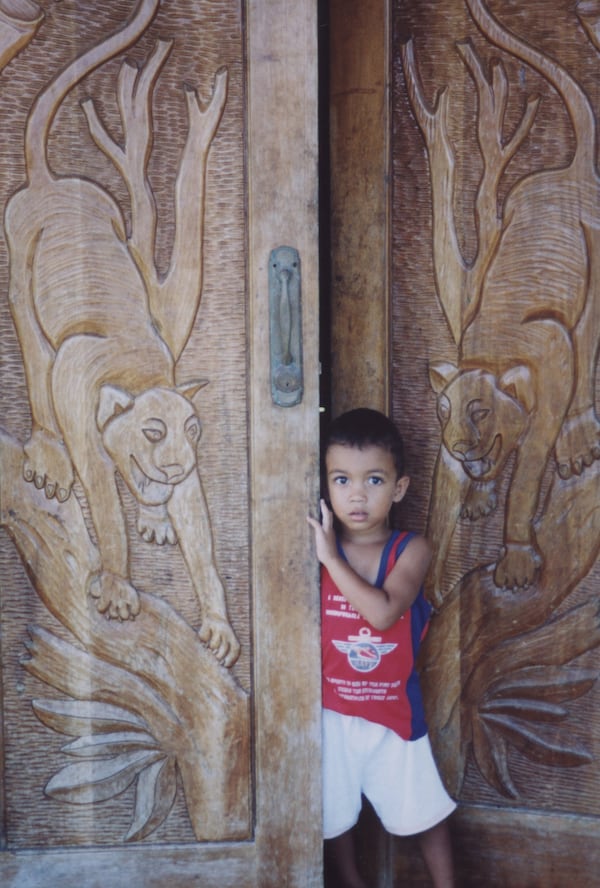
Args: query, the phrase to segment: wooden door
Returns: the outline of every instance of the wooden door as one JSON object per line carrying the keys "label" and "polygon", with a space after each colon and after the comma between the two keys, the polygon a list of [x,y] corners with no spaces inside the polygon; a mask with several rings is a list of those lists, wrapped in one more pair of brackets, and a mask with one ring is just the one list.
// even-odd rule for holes
{"label": "wooden door", "polygon": [[318,573],[305,516],[318,487],[318,325],[316,4],[225,0],[67,0],[0,2],[1,197],[4,216],[1,270],[1,506],[0,881],[7,886],[316,885],[321,883]]}
{"label": "wooden door", "polygon": [[[600,585],[600,438],[598,380],[600,183],[596,145],[599,114],[600,20],[596,3],[445,0],[390,4],[389,37],[375,37],[371,57],[389,58],[391,187],[388,193],[391,320],[390,407],[406,438],[412,484],[404,505],[404,521],[429,533],[437,554],[427,583],[438,608],[425,646],[424,679],[432,740],[449,789],[459,802],[453,829],[459,884],[476,886],[587,885],[598,882],[600,824],[600,767],[598,590]],[[379,884],[429,884],[413,842],[397,840],[379,847]],[[358,342],[360,319],[340,290],[334,325],[342,342],[346,326]],[[363,228],[378,223],[365,202]],[[357,404],[343,389],[339,410]],[[386,306],[380,298],[373,309],[382,316]],[[367,395],[378,406],[383,390]],[[358,351],[344,353],[350,363]]]}

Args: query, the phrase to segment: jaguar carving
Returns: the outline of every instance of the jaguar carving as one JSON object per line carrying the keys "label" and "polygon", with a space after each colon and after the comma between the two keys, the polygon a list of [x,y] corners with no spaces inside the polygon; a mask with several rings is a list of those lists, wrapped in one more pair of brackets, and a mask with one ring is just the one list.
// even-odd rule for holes
{"label": "jaguar carving", "polygon": [[[503,174],[526,140],[535,140],[540,95],[529,95],[510,134],[505,131],[510,84],[503,61],[497,58],[487,66],[471,38],[455,44],[477,94],[477,137],[483,167],[473,204],[478,249],[471,260],[464,259],[455,217],[456,155],[450,136],[451,90],[444,86],[429,103],[419,77],[412,40],[402,50],[404,76],[411,107],[427,148],[432,196],[433,263],[437,297],[456,348],[445,360],[431,362],[428,376],[436,399],[441,436],[429,510],[429,530],[436,552],[428,593],[439,611],[430,646],[447,652],[424,664],[440,751],[453,792],[459,793],[471,753],[484,779],[504,796],[519,796],[508,765],[510,747],[535,761],[558,766],[579,766],[593,761],[589,749],[569,737],[567,702],[586,694],[594,684],[598,673],[573,661],[600,643],[598,603],[592,599],[555,613],[592,568],[600,549],[600,424],[596,410],[595,382],[600,338],[600,182],[596,164],[597,119],[587,94],[570,72],[500,22],[482,0],[464,0],[472,20],[486,43],[539,74],[560,97],[574,134],[574,153],[565,165],[526,173],[501,197]],[[491,564],[477,565],[453,586],[448,580],[448,553],[460,520],[484,522],[499,508],[504,512],[502,547]],[[598,24],[590,4],[580,3],[577,10],[583,31],[598,49]]]}
{"label": "jaguar carving", "polygon": [[[167,270],[159,273],[155,257],[157,206],[147,172],[154,141],[153,106],[155,90],[174,43],[160,38],[142,67],[123,59],[115,86],[122,140],[112,136],[91,94],[80,105],[93,143],[120,176],[128,199],[127,211],[108,188],[84,175],[55,173],[48,158],[52,127],[64,123],[63,103],[78,84],[135,45],[155,18],[161,0],[139,0],[126,23],[103,37],[48,80],[32,104],[24,134],[25,184],[7,201],[4,222],[10,264],[9,303],[22,354],[31,414],[31,434],[24,444],[2,433],[2,523],[15,543],[41,600],[68,633],[32,625],[24,667],[63,696],[33,701],[34,711],[44,726],[71,738],[63,753],[75,759],[47,781],[46,795],[76,805],[108,800],[135,784],[135,808],[126,840],[142,840],[167,820],[181,783],[195,839],[241,838],[248,835],[248,700],[231,670],[241,650],[228,614],[226,591],[215,559],[211,522],[198,468],[203,377],[179,378],[178,366],[196,320],[202,291],[203,227],[208,156],[227,101],[228,72],[218,69],[209,101],[204,105],[193,88],[186,84],[187,134],[177,170],[174,198],[175,232]],[[169,603],[133,585],[125,496],[138,508],[134,527],[149,546],[178,546],[197,600],[197,633]]]}

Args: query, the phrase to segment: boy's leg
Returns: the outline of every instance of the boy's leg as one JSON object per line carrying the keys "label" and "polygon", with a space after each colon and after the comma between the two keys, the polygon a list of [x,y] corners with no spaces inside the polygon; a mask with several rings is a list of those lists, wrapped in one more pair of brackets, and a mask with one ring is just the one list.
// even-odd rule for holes
{"label": "boy's leg", "polygon": [[421,851],[435,888],[453,888],[454,884],[453,861],[450,834],[447,820],[444,820],[432,828],[418,835]]}
{"label": "boy's leg", "polygon": [[323,825],[325,840],[326,872],[332,871],[332,880],[327,882],[327,888],[367,888],[358,871],[354,842],[353,827],[357,823],[362,805],[361,786],[362,760],[365,744],[363,738],[364,725],[362,720],[324,709],[323,716]]}
{"label": "boy's leg", "polygon": [[354,833],[354,828],[336,837],[325,841],[325,853],[327,861],[331,863],[335,876],[335,880],[332,885],[327,884],[327,888],[368,888],[358,871]]}

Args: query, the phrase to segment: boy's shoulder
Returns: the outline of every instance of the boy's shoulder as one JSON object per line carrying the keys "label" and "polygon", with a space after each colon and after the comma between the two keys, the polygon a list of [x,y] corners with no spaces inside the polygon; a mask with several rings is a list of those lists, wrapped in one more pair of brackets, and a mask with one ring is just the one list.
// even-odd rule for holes
{"label": "boy's shoulder", "polygon": [[395,529],[392,532],[386,546],[387,551],[394,552],[397,558],[407,549],[413,554],[424,553],[431,553],[431,545],[425,536],[414,531],[402,529],[402,530]]}

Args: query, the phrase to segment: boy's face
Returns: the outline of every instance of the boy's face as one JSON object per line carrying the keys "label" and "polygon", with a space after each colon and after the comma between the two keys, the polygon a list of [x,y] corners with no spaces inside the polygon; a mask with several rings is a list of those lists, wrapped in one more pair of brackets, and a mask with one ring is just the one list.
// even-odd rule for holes
{"label": "boy's face", "polygon": [[398,479],[392,455],[388,450],[374,445],[363,448],[334,444],[328,448],[325,461],[329,496],[333,512],[344,528],[351,532],[360,534],[387,527],[389,512],[393,503],[401,500],[405,494],[410,480],[406,475]]}

